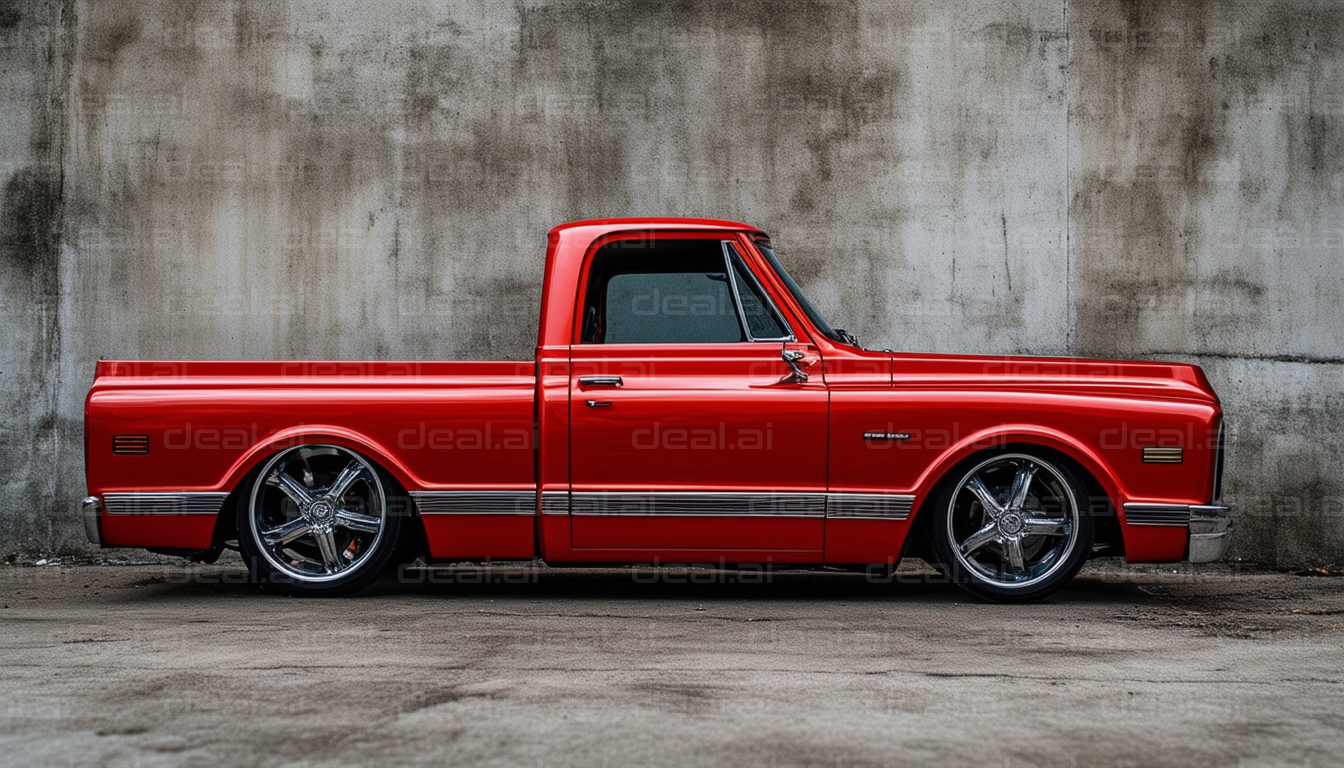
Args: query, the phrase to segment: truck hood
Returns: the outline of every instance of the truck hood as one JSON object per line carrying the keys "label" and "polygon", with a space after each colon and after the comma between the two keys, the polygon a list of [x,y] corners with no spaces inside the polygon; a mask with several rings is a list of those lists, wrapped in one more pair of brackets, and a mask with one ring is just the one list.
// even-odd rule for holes
{"label": "truck hood", "polygon": [[896,387],[981,388],[1039,391],[1067,389],[1074,392],[1195,400],[1218,404],[1218,398],[1202,370],[1196,365],[1177,363],[1129,361],[1058,357],[905,354],[897,353],[892,358],[893,382]]}

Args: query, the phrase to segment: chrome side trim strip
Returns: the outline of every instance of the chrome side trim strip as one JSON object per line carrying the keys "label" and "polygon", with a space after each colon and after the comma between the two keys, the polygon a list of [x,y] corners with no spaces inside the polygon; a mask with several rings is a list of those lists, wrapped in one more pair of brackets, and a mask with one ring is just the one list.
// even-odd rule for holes
{"label": "chrome side trim strip", "polygon": [[[694,492],[663,491],[659,492],[576,492],[571,495],[572,514],[586,516],[684,516],[813,517],[906,520],[911,514],[914,496],[907,494],[859,493],[765,492]],[[543,495],[543,511],[548,514],[548,501]],[[546,492],[560,497],[564,492]]]}
{"label": "chrome side trim strip", "polygon": [[491,491],[474,490],[470,491],[411,491],[410,495],[421,515],[535,515],[536,492],[532,490],[497,490]]}
{"label": "chrome side trim strip", "polygon": [[661,491],[657,492],[577,492],[571,493],[571,511],[575,516],[770,517],[807,517],[824,518],[826,510],[826,495],[822,493],[770,492],[697,492]]}
{"label": "chrome side trim strip", "polygon": [[108,515],[214,515],[218,514],[228,494],[223,492],[115,492],[103,494],[103,502]]}
{"label": "chrome side trim strip", "polygon": [[914,495],[902,494],[868,493],[827,493],[827,518],[905,520],[910,516],[914,499]]}
{"label": "chrome side trim strip", "polygon": [[1123,506],[1125,510],[1125,522],[1130,525],[1151,526],[1177,526],[1184,527],[1189,524],[1191,505],[1181,504],[1127,503]]}
{"label": "chrome side trim strip", "polygon": [[568,515],[570,511],[570,495],[568,491],[541,491],[541,513],[544,515]]}

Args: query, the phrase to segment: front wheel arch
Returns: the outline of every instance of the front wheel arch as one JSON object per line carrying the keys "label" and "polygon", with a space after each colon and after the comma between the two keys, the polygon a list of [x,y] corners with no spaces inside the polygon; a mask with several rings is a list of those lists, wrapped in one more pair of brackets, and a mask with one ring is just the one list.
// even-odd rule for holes
{"label": "front wheel arch", "polygon": [[[1085,561],[1092,555],[1093,543],[1100,530],[1096,519],[1111,507],[1109,500],[1097,480],[1081,463],[1065,452],[1035,443],[1010,443],[970,454],[945,469],[921,502],[907,540],[909,553],[922,557],[968,591],[983,599],[1004,602],[1023,602],[1044,599],[1070,581]],[[1008,588],[986,580],[957,561],[949,543],[951,507],[962,489],[958,488],[972,469],[992,464],[997,458],[1014,459],[1028,457],[1056,470],[1078,514],[1073,535],[1077,538],[1064,555],[1058,569],[1038,585],[1025,588]],[[948,528],[948,535],[939,529]]]}
{"label": "front wheel arch", "polygon": [[933,497],[946,477],[962,464],[978,455],[996,451],[1025,449],[1047,451],[1070,464],[1080,475],[1089,478],[1090,491],[1112,500],[1126,495],[1117,476],[1107,462],[1086,446],[1068,434],[1044,427],[1022,424],[1002,425],[994,431],[986,430],[968,436],[949,448],[931,462],[914,484],[918,496],[925,500]]}
{"label": "front wheel arch", "polygon": [[945,483],[953,482],[972,465],[995,453],[1012,452],[1039,452],[1051,459],[1068,467],[1083,484],[1088,493],[1093,516],[1098,521],[1097,536],[1117,548],[1119,553],[1123,554],[1123,542],[1119,534],[1112,493],[1089,467],[1072,454],[1052,445],[1025,441],[1015,441],[972,452],[939,469],[936,479],[930,484],[913,513],[903,556],[919,557],[930,562],[934,554],[928,542],[930,514]]}

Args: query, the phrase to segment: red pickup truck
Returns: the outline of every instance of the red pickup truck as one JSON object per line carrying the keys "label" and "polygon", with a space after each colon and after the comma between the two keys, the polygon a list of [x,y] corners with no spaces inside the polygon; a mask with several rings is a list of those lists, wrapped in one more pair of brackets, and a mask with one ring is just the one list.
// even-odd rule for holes
{"label": "red pickup truck", "polygon": [[1121,554],[1131,562],[1212,561],[1226,550],[1231,518],[1220,498],[1223,424],[1219,401],[1198,366],[1060,358],[912,354],[862,349],[852,336],[827,324],[777,258],[765,233],[742,223],[688,219],[585,220],[550,231],[536,357],[529,362],[314,362],[100,361],[86,403],[87,535],[103,547],[139,547],[208,561],[237,546],[254,578],[288,593],[325,594],[359,589],[396,562],[543,559],[550,564],[696,563],[891,568],[905,555],[923,557],[979,597],[1008,601],[1039,599],[1064,585],[1093,554]]}

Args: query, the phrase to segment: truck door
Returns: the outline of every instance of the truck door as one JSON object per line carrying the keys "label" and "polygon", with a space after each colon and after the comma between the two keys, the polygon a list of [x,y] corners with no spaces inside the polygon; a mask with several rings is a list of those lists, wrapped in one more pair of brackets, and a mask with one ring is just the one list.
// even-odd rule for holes
{"label": "truck door", "polygon": [[816,348],[800,342],[746,263],[735,240],[659,234],[657,241],[614,241],[593,252],[582,276],[580,339],[571,347],[570,420],[572,546],[596,560],[656,556],[698,562],[720,558],[758,560],[766,556],[789,562],[820,562],[824,533],[828,402]]}

